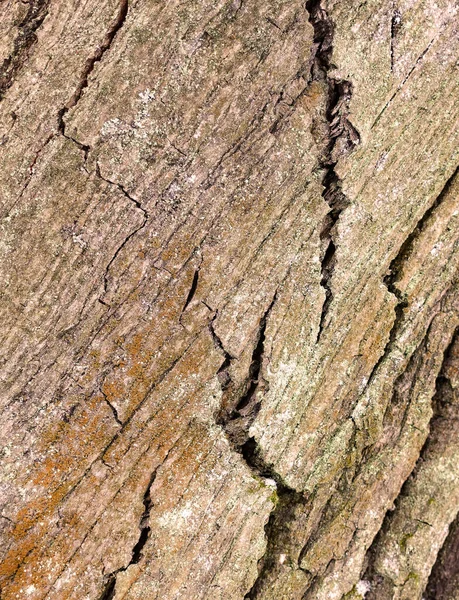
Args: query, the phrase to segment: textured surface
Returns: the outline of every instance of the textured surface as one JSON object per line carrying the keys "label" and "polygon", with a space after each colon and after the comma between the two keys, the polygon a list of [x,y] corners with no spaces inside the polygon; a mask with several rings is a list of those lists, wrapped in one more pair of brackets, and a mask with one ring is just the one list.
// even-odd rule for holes
{"label": "textured surface", "polygon": [[459,268],[459,23],[456,1],[262,1],[52,0],[2,0],[0,10],[1,370],[2,446],[0,580],[2,599],[257,600],[412,599],[457,598],[457,515],[459,508],[458,386]]}

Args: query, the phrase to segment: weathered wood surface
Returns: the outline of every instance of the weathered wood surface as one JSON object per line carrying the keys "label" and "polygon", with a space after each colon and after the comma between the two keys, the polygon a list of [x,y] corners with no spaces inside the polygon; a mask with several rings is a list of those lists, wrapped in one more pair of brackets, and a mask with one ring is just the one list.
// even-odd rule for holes
{"label": "weathered wood surface", "polygon": [[419,599],[458,599],[456,522],[447,533],[459,510],[459,335],[459,19],[455,0],[424,1],[208,0],[86,0],[1,0],[0,5],[0,125],[2,381],[1,600],[299,599]]}

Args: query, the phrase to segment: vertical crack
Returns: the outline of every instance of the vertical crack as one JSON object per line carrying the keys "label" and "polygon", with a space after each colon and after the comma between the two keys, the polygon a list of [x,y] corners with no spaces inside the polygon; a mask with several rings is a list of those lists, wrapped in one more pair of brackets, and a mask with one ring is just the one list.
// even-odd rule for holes
{"label": "vertical crack", "polygon": [[[234,449],[242,454],[249,466],[261,476],[271,476],[264,473],[266,466],[256,464],[252,444],[256,445],[253,438],[249,438],[248,432],[260,409],[263,395],[268,391],[269,385],[262,373],[262,366],[265,349],[266,329],[268,319],[277,297],[277,291],[272,301],[260,320],[255,343],[247,376],[243,385],[236,394],[228,394],[232,383],[229,368],[231,364],[232,358],[225,350],[225,360],[218,373],[219,378],[223,393],[222,408],[216,420],[223,428]],[[228,402],[224,395],[229,395]]]}
{"label": "vertical crack", "polygon": [[196,269],[193,278],[191,286],[187,297],[183,307],[182,312],[184,312],[191,302],[195,294],[197,288],[199,276],[199,269]]}
{"label": "vertical crack", "polygon": [[437,558],[430,574],[424,596],[425,600],[438,600],[442,598],[453,598],[456,591],[459,587],[459,512],[455,519],[450,525],[448,530],[448,534],[443,544],[438,553]]}
{"label": "vertical crack", "polygon": [[[105,53],[109,50],[116,35],[123,26],[127,16],[129,8],[129,0],[121,0],[116,18],[101,43],[91,56],[87,59],[77,87],[72,96],[65,106],[58,111],[58,133],[75,144],[83,152],[85,165],[91,149],[89,145],[83,144],[66,133],[66,127],[65,116],[71,108],[75,107],[80,99],[84,90],[88,85],[89,77],[93,71],[97,63],[101,61]],[[108,184],[116,186],[130,202],[134,203],[137,208],[143,212],[143,220],[139,227],[138,227],[127,236],[118,248],[106,267],[104,275],[104,296],[108,290],[108,277],[111,266],[124,247],[135,234],[145,227],[149,217],[147,211],[142,207],[140,203],[129,194],[123,185],[114,182],[102,176],[99,165],[97,163],[95,172],[97,176]],[[100,297],[99,302],[105,306],[110,306]]]}
{"label": "vertical crack", "polygon": [[328,139],[319,165],[324,173],[322,181],[323,189],[322,195],[330,209],[326,217],[320,236],[323,248],[321,263],[321,285],[325,292],[325,300],[322,308],[317,339],[319,341],[323,331],[333,295],[330,283],[334,269],[336,248],[333,236],[333,230],[343,210],[350,204],[342,189],[342,183],[335,169],[340,156],[349,153],[360,141],[360,135],[348,118],[350,102],[352,97],[352,82],[345,80],[340,80],[329,77],[329,71],[333,66],[331,62],[333,47],[334,25],[326,10],[322,7],[322,0],[308,0],[305,7],[309,14],[309,20],[314,29],[314,41],[312,56],[310,80],[325,82],[328,88],[328,94],[326,116],[328,123]]}
{"label": "vertical crack", "polygon": [[245,596],[246,600],[254,599],[262,588],[266,578],[278,560],[282,560],[284,555],[279,553],[279,549],[291,547],[289,523],[295,522],[298,510],[307,504],[304,495],[287,485],[273,467],[264,460],[255,438],[249,436],[249,430],[261,407],[262,397],[269,389],[269,383],[262,374],[262,370],[265,348],[267,322],[277,298],[277,290],[272,301],[260,320],[247,376],[242,386],[237,386],[231,377],[230,369],[233,361],[238,360],[227,352],[215,331],[213,323],[217,315],[213,319],[209,326],[215,345],[223,354],[225,358],[217,374],[222,390],[222,405],[216,420],[222,427],[232,448],[241,455],[255,477],[270,481],[275,489],[273,496],[275,504],[265,527],[265,535],[267,542],[266,552],[259,562],[259,574],[251,589]]}
{"label": "vertical crack", "polygon": [[122,421],[120,420],[118,412],[114,405],[110,402],[107,396],[102,389],[103,388],[100,388],[100,392],[106,403],[112,412],[116,422],[121,426],[123,425]]}
{"label": "vertical crack", "polygon": [[[67,134],[66,129],[65,116],[71,108],[75,107],[81,97],[84,90],[88,85],[89,77],[97,63],[101,61],[104,55],[109,49],[116,35],[124,24],[129,8],[129,0],[121,0],[118,12],[114,22],[105,36],[102,42],[95,51],[92,56],[87,59],[77,87],[69,101],[57,112],[57,132],[50,135],[35,156],[29,167],[29,176],[17,200],[22,197],[30,183],[38,157],[51,140],[60,135],[72,142],[83,152],[85,165],[91,148]],[[7,89],[11,86],[14,73],[20,66],[25,59],[22,54],[27,54],[30,47],[36,40],[35,32],[48,14],[49,0],[31,0],[29,10],[21,25],[21,32],[15,42],[15,53],[6,60],[0,68],[0,102]],[[19,51],[16,47],[19,43]]]}
{"label": "vertical crack", "polygon": [[[142,558],[144,548],[149,538],[151,529],[150,526],[150,514],[152,506],[151,489],[156,477],[159,466],[153,472],[151,476],[143,498],[143,503],[144,509],[139,524],[140,533],[137,541],[133,547],[131,553],[131,558],[129,562],[126,566],[122,567],[111,573],[106,578],[106,583],[102,594],[98,600],[111,600],[115,597],[117,577],[119,573],[127,570],[131,565],[138,564]],[[165,456],[164,463],[168,455]]]}
{"label": "vertical crack", "polygon": [[59,131],[65,137],[73,141],[81,148],[87,152],[90,148],[81,144],[66,134],[65,129],[65,122],[64,117],[71,108],[75,107],[81,97],[84,90],[88,85],[89,77],[94,69],[96,64],[101,61],[104,55],[109,49],[116,35],[124,24],[129,8],[129,0],[121,0],[118,12],[114,22],[106,34],[102,42],[90,57],[87,59],[77,87],[72,96],[65,106],[59,111],[58,116]]}
{"label": "vertical crack", "polygon": [[[321,284],[326,294],[319,326],[318,341],[322,333],[330,304],[333,298],[330,282],[334,268],[336,246],[333,237],[333,230],[343,210],[350,204],[342,189],[342,183],[335,169],[339,158],[360,143],[359,134],[348,118],[352,91],[351,81],[334,79],[329,76],[333,46],[333,23],[320,0],[307,0],[305,7],[309,14],[309,20],[314,29],[314,40],[310,65],[309,82],[318,81],[325,83],[328,90],[326,116],[328,123],[328,137],[319,165],[323,173],[323,198],[330,207],[320,235],[323,246]],[[259,564],[259,574],[253,586],[246,596],[246,600],[252,600],[259,596],[278,562],[285,560],[288,554],[280,553],[280,548],[292,548],[292,537],[289,524],[295,522],[298,511],[304,512],[307,502],[305,496],[287,485],[273,467],[265,462],[255,439],[249,436],[249,429],[260,408],[259,391],[268,389],[268,384],[260,374],[264,351],[266,322],[276,297],[260,321],[259,330],[243,394],[229,406],[223,401],[222,410],[218,418],[224,429],[233,448],[241,453],[254,474],[263,477],[272,479],[276,483],[278,501],[266,526],[267,549]],[[232,358],[218,343],[225,354],[225,360],[219,372],[219,376],[224,398],[233,383],[229,374]]]}
{"label": "vertical crack", "polygon": [[272,467],[264,462],[259,452],[258,446],[254,438],[249,436],[249,430],[261,408],[262,396],[269,390],[269,384],[262,374],[262,369],[265,347],[267,321],[277,298],[277,290],[272,301],[260,319],[254,347],[247,375],[244,381],[238,385],[232,379],[230,370],[233,363],[237,359],[225,350],[221,340],[215,331],[213,323],[218,313],[214,317],[209,326],[215,345],[223,354],[225,358],[217,373],[222,391],[222,400],[220,410],[216,417],[216,422],[221,426],[234,450],[243,456],[244,460],[256,477],[269,478],[280,484],[285,486],[279,475],[273,471]]}
{"label": "vertical crack", "polygon": [[299,512],[306,512],[309,502],[303,494],[292,489],[287,486],[277,483],[276,504],[265,527],[265,535],[267,542],[266,552],[258,564],[259,573],[251,588],[245,596],[244,600],[255,600],[263,597],[264,593],[272,580],[272,576],[275,572],[278,565],[285,565],[290,567],[297,568],[297,560],[295,560],[295,548],[291,538],[291,529],[297,522]]}
{"label": "vertical crack", "polygon": [[[420,451],[416,464],[401,487],[398,495],[394,502],[394,507],[387,511],[380,528],[373,541],[366,553],[366,567],[364,578],[371,585],[371,590],[367,600],[376,600],[381,596],[392,597],[393,589],[399,586],[390,576],[379,572],[377,568],[378,552],[385,547],[385,538],[388,534],[395,511],[399,510],[400,502],[405,498],[409,498],[410,494],[409,484],[416,477],[420,468],[429,461],[429,452],[431,445],[438,437],[438,423],[444,420],[454,420],[455,416],[447,409],[454,405],[452,398],[454,393],[445,368],[449,361],[455,344],[459,335],[459,326],[452,333],[451,339],[444,351],[441,367],[435,381],[435,392],[431,400],[432,408],[432,415],[429,425],[429,433]],[[428,521],[420,519],[415,519],[417,523],[432,527]],[[444,596],[422,596],[433,600]],[[420,347],[427,345],[428,334]],[[413,381],[417,380],[417,372],[411,375]],[[404,418],[400,430],[400,435],[404,426],[405,420]],[[407,392],[403,390],[405,397]],[[434,565],[432,572],[436,569]],[[407,580],[400,587],[404,586]],[[395,395],[398,390],[394,390]]]}
{"label": "vertical crack", "polygon": [[[197,290],[199,279],[200,270],[202,265],[202,257],[201,255],[199,265],[195,269],[193,277],[189,291],[185,301],[181,312],[180,319],[194,298]],[[215,332],[213,334],[215,337]]]}

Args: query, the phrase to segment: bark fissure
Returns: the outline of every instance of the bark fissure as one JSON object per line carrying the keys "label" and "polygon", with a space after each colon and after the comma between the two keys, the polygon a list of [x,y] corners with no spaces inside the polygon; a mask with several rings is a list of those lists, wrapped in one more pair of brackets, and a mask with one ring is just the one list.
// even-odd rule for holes
{"label": "bark fissure", "polygon": [[447,536],[443,544],[438,553],[437,558],[429,577],[424,596],[425,600],[437,600],[441,598],[451,598],[459,582],[459,512],[456,517],[449,527]]}
{"label": "bark fissure", "polygon": [[[459,333],[459,327],[452,332],[451,341],[444,350],[442,363],[435,381],[435,392],[432,398],[432,405],[433,413],[429,425],[429,432],[421,449],[415,465],[401,486],[398,494],[394,501],[394,506],[386,512],[380,528],[366,554],[366,561],[367,567],[363,578],[371,584],[371,592],[367,600],[376,600],[381,589],[386,587],[397,588],[403,588],[409,579],[409,575],[401,584],[391,580],[386,576],[378,572],[375,565],[377,557],[378,548],[381,544],[383,536],[387,533],[393,514],[403,499],[411,495],[409,484],[412,478],[428,459],[428,454],[436,421],[441,418],[441,405],[445,390],[451,386],[450,381],[444,376],[444,367],[449,358],[453,346]],[[422,519],[417,518],[413,520],[422,525],[433,528],[432,524]],[[398,442],[402,431],[406,424],[406,419],[403,420],[396,443]],[[425,335],[422,345],[427,345],[428,334]],[[418,375],[414,372],[412,384],[414,383]],[[394,394],[398,393],[395,389]],[[403,394],[406,395],[406,389]]]}
{"label": "bark fissure", "polygon": [[[127,235],[123,241],[118,247],[105,268],[104,277],[104,290],[103,295],[107,294],[109,286],[109,275],[111,267],[122,250],[135,235],[140,231],[145,228],[149,218],[149,215],[146,209],[142,207],[141,203],[129,194],[122,184],[111,181],[103,176],[98,165],[96,165],[96,173],[98,177],[110,185],[117,187],[127,199],[131,202],[142,212],[143,216],[142,223]],[[103,296],[98,299],[100,303],[106,306],[111,306],[103,298]]]}
{"label": "bark fissure", "polygon": [[[84,90],[88,85],[89,77],[94,69],[96,64],[101,61],[105,53],[109,50],[114,39],[119,30],[123,27],[129,8],[129,0],[121,0],[117,15],[114,22],[106,34],[102,42],[91,56],[87,59],[77,87],[71,98],[64,107],[59,111],[59,128],[62,134],[66,137],[65,130],[65,123],[64,118],[68,111],[76,106],[81,97]],[[84,148],[86,146],[80,145]]]}
{"label": "bark fissure", "polygon": [[[322,181],[323,187],[323,197],[330,208],[320,235],[324,249],[321,261],[321,285],[325,292],[325,299],[322,310],[317,341],[319,340],[325,325],[325,320],[333,297],[330,282],[333,272],[336,247],[333,237],[333,230],[343,210],[350,204],[342,189],[342,183],[335,170],[340,155],[350,152],[360,141],[359,134],[348,118],[350,101],[352,96],[352,85],[350,81],[330,78],[328,74],[332,66],[331,61],[333,46],[333,24],[322,4],[321,0],[311,0],[306,3],[310,23],[314,26],[314,42],[310,63],[310,73],[308,81],[322,81],[326,83],[328,90],[326,117],[328,122],[328,137],[319,166],[324,173]],[[254,438],[250,438],[240,447],[244,457],[251,468],[261,476],[273,478],[277,485],[278,504],[272,512],[265,528],[267,547],[265,554],[259,562],[261,566],[258,576],[251,589],[246,596],[247,600],[255,599],[262,588],[267,577],[279,559],[279,547],[288,547],[289,541],[288,522],[295,519],[295,511],[297,507],[306,505],[306,499],[303,494],[289,487],[272,468],[263,461],[257,444]],[[262,323],[258,344],[263,348],[264,338],[264,327]],[[280,118],[270,130],[273,134],[279,125]],[[240,402],[250,404],[250,400],[242,398]],[[250,399],[253,392],[249,389],[247,394]],[[297,559],[295,568],[301,568]],[[256,348],[253,356],[257,356]]]}
{"label": "bark fissure", "polygon": [[[1,529],[6,541],[2,572],[4,596],[74,594],[104,600],[153,593],[166,600],[176,596],[260,600],[368,597],[365,573],[375,535],[381,530],[374,571],[404,595],[423,586],[456,511],[456,374],[457,346],[438,381],[444,413],[432,417],[431,404],[443,352],[458,321],[456,172],[439,192],[458,164],[454,126],[454,80],[459,44],[454,37],[454,0],[432,7],[426,28],[423,2],[403,12],[399,1],[340,3],[317,0],[269,4],[231,0],[218,6],[160,3],[151,7],[123,0],[103,6],[93,1],[61,11],[49,0],[6,0],[0,75],[3,168],[0,172],[5,203],[0,261],[4,269],[5,466],[15,485],[1,489]],[[438,573],[431,584],[444,583],[446,574]],[[422,450],[428,434],[432,445]]]}
{"label": "bark fissure", "polygon": [[335,227],[343,210],[349,205],[349,200],[342,190],[342,183],[335,169],[340,156],[351,152],[360,142],[360,135],[349,119],[349,109],[352,96],[352,82],[345,80],[340,80],[329,77],[333,47],[334,25],[326,10],[323,8],[321,0],[309,0],[306,4],[310,22],[314,29],[314,41],[310,79],[325,82],[328,88],[328,94],[326,115],[328,123],[328,137],[319,166],[324,173],[322,181],[323,189],[322,195],[329,208],[320,236],[323,244],[323,251],[321,259],[321,285],[326,294],[321,313],[317,341],[320,340],[333,296],[331,285],[331,279],[334,271],[336,247],[333,235]]}
{"label": "bark fissure", "polygon": [[421,235],[430,219],[435,212],[439,208],[459,171],[458,166],[447,181],[434,202],[425,212],[418,221],[411,232],[402,244],[397,254],[390,264],[389,269],[389,273],[382,279],[389,292],[397,298],[397,303],[394,309],[395,314],[395,318],[389,334],[389,338],[383,351],[380,357],[374,366],[368,379],[367,386],[371,383],[380,366],[386,359],[395,346],[400,329],[404,322],[404,317],[405,311],[409,304],[405,296],[399,289],[396,284],[399,279],[403,265],[411,255],[415,241]]}
{"label": "bark fissure", "polygon": [[270,516],[265,528],[265,535],[267,542],[266,552],[258,562],[259,573],[251,588],[245,596],[245,600],[254,600],[262,595],[267,578],[279,562],[290,564],[295,568],[299,568],[290,554],[294,553],[289,534],[290,527],[297,519],[296,509],[306,510],[309,502],[303,494],[277,482],[277,489],[276,493],[277,499],[276,505]]}
{"label": "bark fissure", "polygon": [[[50,135],[36,153],[32,162],[28,168],[29,176],[20,193],[17,200],[11,208],[20,200],[30,184],[34,172],[34,168],[40,155],[46,147],[56,136],[60,135],[73,143],[83,152],[85,169],[91,147],[80,142],[66,132],[65,116],[71,108],[75,107],[80,99],[84,90],[88,85],[89,78],[97,63],[101,61],[105,53],[109,50],[116,35],[123,26],[129,9],[129,0],[121,0],[118,12],[114,22],[93,55],[87,59],[78,84],[70,100],[57,112],[57,132]],[[37,0],[31,3],[28,13],[21,26],[30,44],[24,51],[26,51],[36,39],[35,32],[42,23],[48,12],[49,0]],[[6,89],[13,83],[5,74],[10,68],[6,63],[11,61],[11,57],[5,60],[0,70],[0,101]],[[127,197],[132,200],[124,189],[121,189]],[[96,168],[96,174],[100,176],[100,172]]]}
{"label": "bark fissure", "polygon": [[[144,548],[149,538],[151,529],[150,526],[150,514],[152,506],[151,489],[156,477],[159,466],[153,472],[151,476],[143,498],[143,503],[144,509],[138,526],[140,531],[139,537],[132,549],[130,562],[127,565],[116,570],[108,575],[104,590],[99,600],[111,600],[115,597],[117,578],[118,574],[125,571],[131,566],[139,563],[142,558]],[[168,455],[165,456],[164,463]]]}
{"label": "bark fissure", "polygon": [[[116,18],[100,45],[91,56],[87,59],[79,82],[76,89],[71,98],[64,107],[59,110],[58,115],[58,132],[64,137],[75,144],[83,152],[84,158],[84,164],[86,165],[91,147],[80,142],[66,133],[66,126],[65,117],[69,110],[75,107],[80,99],[84,90],[88,85],[89,78],[94,69],[96,64],[101,61],[106,52],[110,49],[111,45],[120,29],[123,27],[129,10],[129,0],[121,0]],[[147,212],[136,199],[129,194],[122,184],[113,182],[102,176],[99,165],[96,163],[95,174],[103,181],[118,188],[128,200],[134,204],[143,214],[143,222],[129,234],[119,246],[110,260],[104,272],[103,287],[104,291],[102,295],[98,301],[105,306],[111,307],[102,297],[108,292],[108,280],[110,268],[120,253],[132,237],[145,227],[149,217]]]}
{"label": "bark fissure", "polygon": [[190,289],[184,304],[182,311],[182,313],[185,311],[193,299],[196,292],[199,278],[199,268],[197,268],[194,273],[193,279],[191,284]]}
{"label": "bark fissure", "polygon": [[13,43],[13,52],[5,59],[0,67],[0,101],[2,100],[6,92],[13,84],[15,76],[27,59],[30,54],[31,49],[37,40],[37,32],[40,27],[47,16],[50,0],[30,0],[27,13],[23,19],[18,25],[19,31]]}
{"label": "bark fissure", "polygon": [[[287,485],[280,475],[263,458],[255,438],[249,436],[249,430],[261,407],[262,399],[259,397],[268,391],[269,385],[262,373],[262,368],[265,352],[266,330],[268,319],[277,298],[277,290],[269,306],[260,319],[257,335],[243,391],[231,409],[222,409],[216,419],[225,432],[232,448],[241,455],[255,477],[271,480],[275,486],[275,506],[270,515],[265,528],[267,547],[265,553],[259,560],[259,575],[245,598],[251,600],[256,597],[257,590],[261,589],[265,577],[275,562],[280,541],[285,545],[285,540],[288,535],[286,523],[295,519],[295,508],[306,503],[304,495]],[[225,358],[217,373],[224,396],[232,383],[229,370],[233,361],[237,359],[226,351],[221,340],[215,331],[213,323],[217,315],[216,314],[209,326],[215,345],[223,353]]]}
{"label": "bark fissure", "polygon": [[122,421],[120,420],[118,412],[114,405],[110,402],[107,396],[102,389],[100,389],[100,393],[101,393],[105,401],[109,407],[112,412],[116,422],[121,426],[123,425]]}
{"label": "bark fissure", "polygon": [[433,38],[426,47],[416,60],[412,67],[401,83],[399,85],[393,94],[384,106],[376,118],[370,129],[372,130],[377,125],[387,108],[391,105],[395,98],[408,80],[411,76],[418,65],[423,59],[431,47],[434,42],[436,38]]}
{"label": "bark fissure", "polygon": [[[268,318],[277,297],[277,292],[268,308],[262,316],[259,323],[256,339],[247,376],[243,388],[242,394],[227,412],[222,412],[217,420],[223,427],[233,447],[240,451],[251,468],[259,470],[251,459],[249,436],[249,430],[261,407],[262,397],[269,389],[269,385],[262,373],[262,365],[265,352],[266,327]],[[230,363],[225,365],[226,359],[223,364],[224,370],[219,372],[223,393],[230,383],[228,369]]]}
{"label": "bark fissure", "polygon": [[216,313],[209,326],[215,345],[224,355],[224,360],[217,373],[222,391],[222,406],[216,417],[216,421],[223,429],[231,446],[235,451],[243,456],[244,460],[256,477],[272,479],[279,486],[291,490],[276,471],[263,460],[256,440],[249,435],[249,430],[261,407],[262,397],[269,389],[269,383],[262,374],[262,368],[264,359],[267,321],[277,298],[277,290],[270,304],[260,319],[253,352],[247,376],[240,388],[242,392],[235,398],[231,398],[231,405],[225,407],[224,398],[229,388],[233,383],[229,370],[233,361],[238,359],[226,351],[221,340],[215,331],[213,323],[219,313]]}

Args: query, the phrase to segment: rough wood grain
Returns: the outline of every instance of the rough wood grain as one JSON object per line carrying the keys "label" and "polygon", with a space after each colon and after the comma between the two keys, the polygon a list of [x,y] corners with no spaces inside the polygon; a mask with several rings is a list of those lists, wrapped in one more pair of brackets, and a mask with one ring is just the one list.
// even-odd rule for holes
{"label": "rough wood grain", "polygon": [[456,598],[458,579],[452,566],[459,494],[459,454],[457,444],[457,334],[459,323],[459,27],[457,2],[442,1],[228,0],[207,1],[109,0],[77,3],[66,0],[0,1],[1,329],[1,428],[2,445],[0,581],[2,600],[169,600],[263,600],[420,599],[426,587],[428,597]]}

